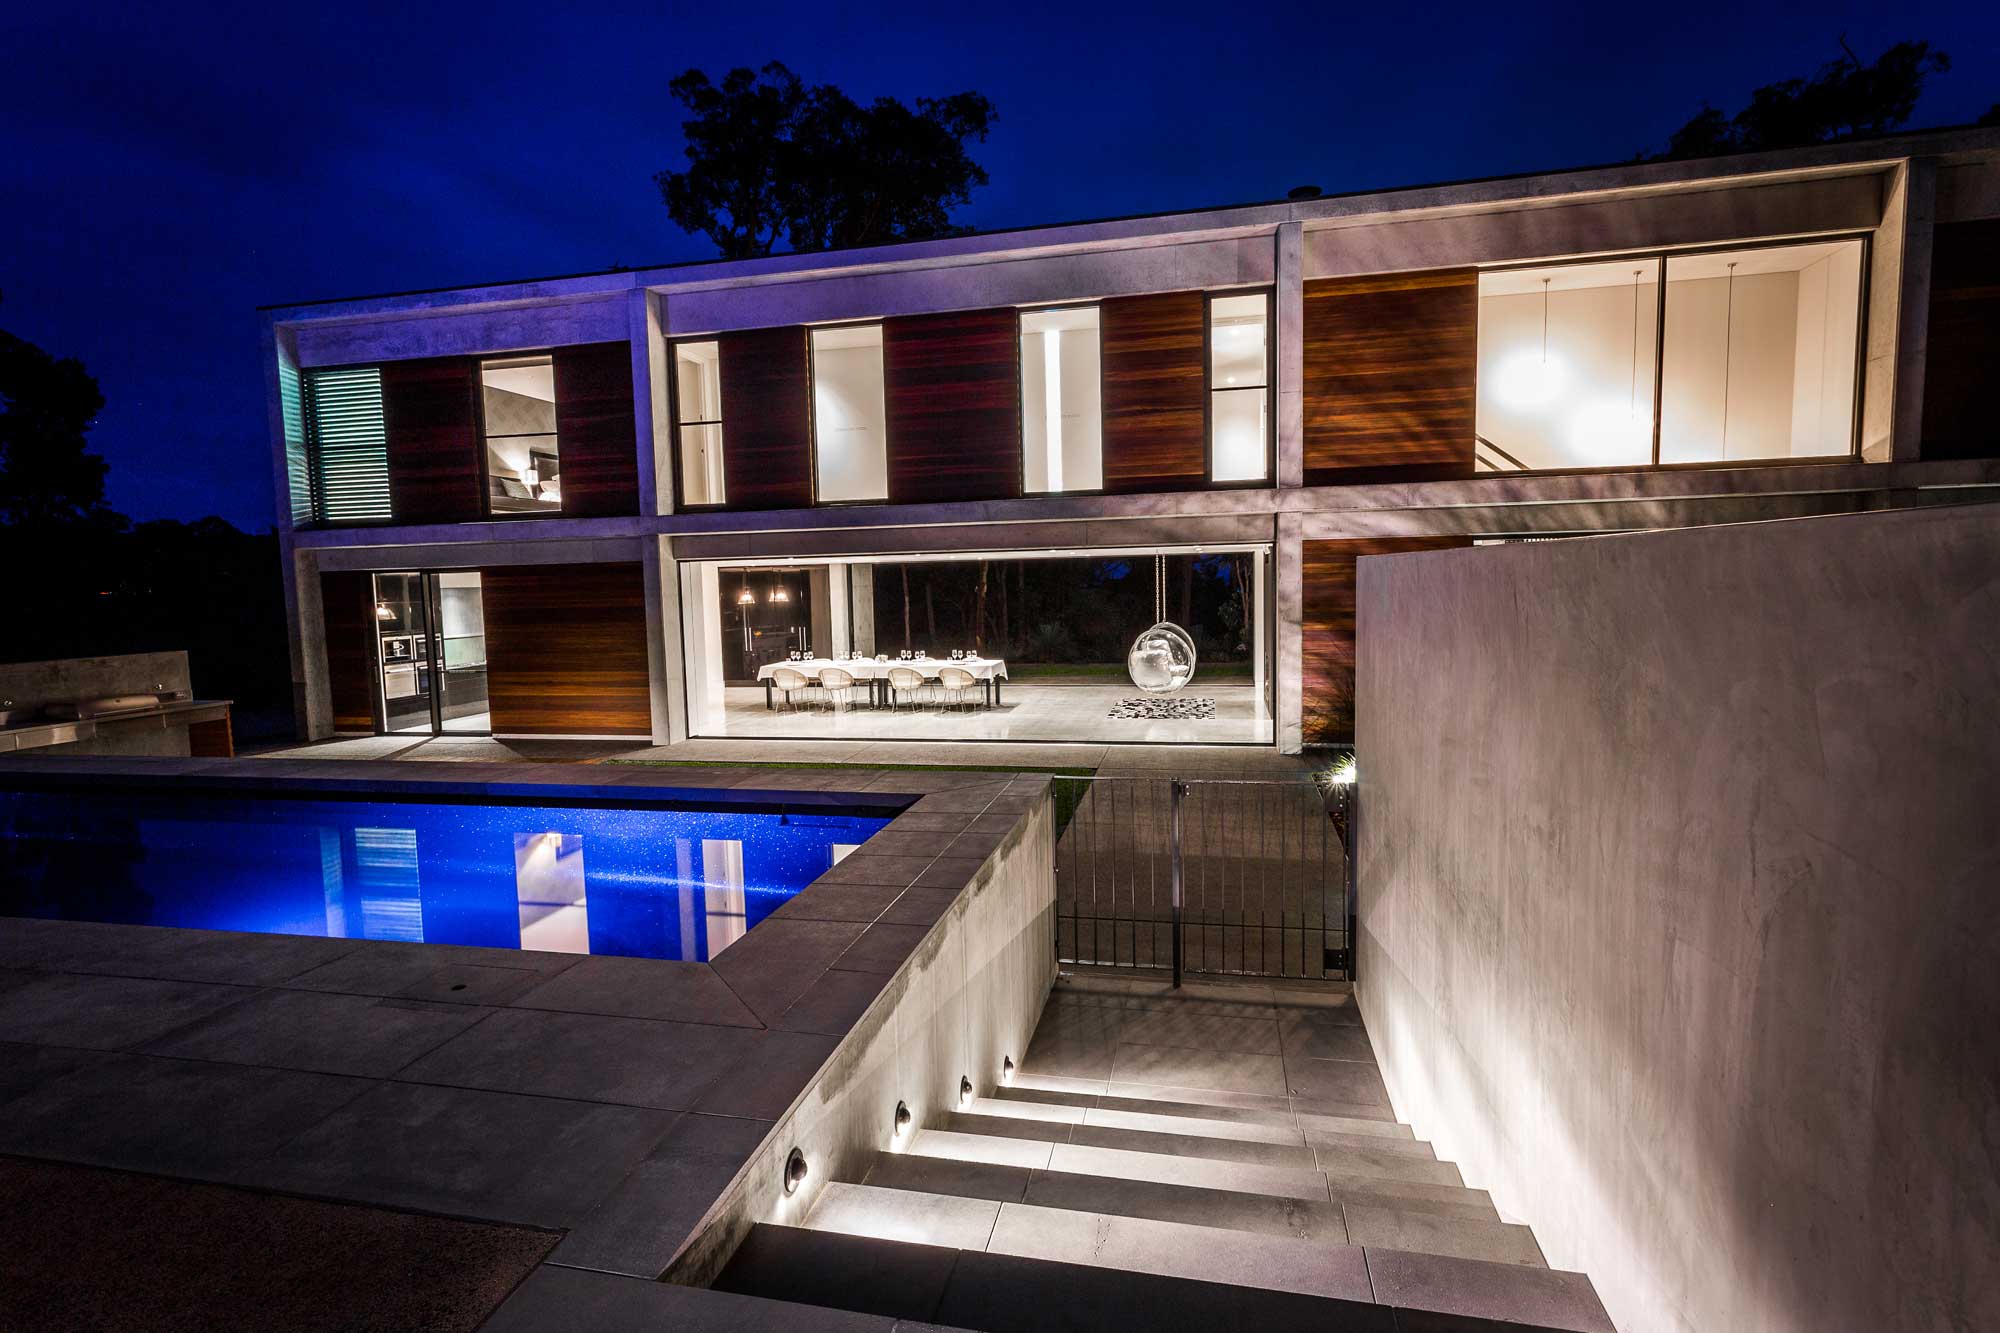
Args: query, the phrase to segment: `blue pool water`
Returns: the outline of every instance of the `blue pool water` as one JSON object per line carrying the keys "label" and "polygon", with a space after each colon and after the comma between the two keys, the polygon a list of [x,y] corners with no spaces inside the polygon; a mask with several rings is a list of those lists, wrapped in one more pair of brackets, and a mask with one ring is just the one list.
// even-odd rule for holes
{"label": "blue pool water", "polygon": [[839,812],[752,813],[592,806],[295,798],[206,792],[0,790],[0,915],[521,948],[705,961],[734,941],[889,820]]}

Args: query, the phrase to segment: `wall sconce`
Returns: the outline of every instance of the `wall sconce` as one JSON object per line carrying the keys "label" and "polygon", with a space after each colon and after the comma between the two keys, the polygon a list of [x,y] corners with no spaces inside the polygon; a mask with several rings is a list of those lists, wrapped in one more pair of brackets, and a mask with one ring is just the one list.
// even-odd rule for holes
{"label": "wall sconce", "polygon": [[969,1109],[974,1099],[974,1089],[968,1077],[962,1076],[959,1091],[959,1106],[961,1110]]}
{"label": "wall sconce", "polygon": [[807,1178],[808,1169],[805,1157],[799,1148],[794,1147],[790,1152],[786,1161],[783,1176],[783,1189],[786,1196],[794,1195],[799,1185]]}
{"label": "wall sconce", "polygon": [[1011,1086],[1015,1072],[1015,1064],[1011,1057],[1005,1057],[1003,1061],[1001,1080],[1003,1085]]}
{"label": "wall sconce", "polygon": [[899,1142],[905,1138],[912,1121],[912,1115],[905,1102],[899,1101],[894,1111],[892,1135],[893,1140]]}

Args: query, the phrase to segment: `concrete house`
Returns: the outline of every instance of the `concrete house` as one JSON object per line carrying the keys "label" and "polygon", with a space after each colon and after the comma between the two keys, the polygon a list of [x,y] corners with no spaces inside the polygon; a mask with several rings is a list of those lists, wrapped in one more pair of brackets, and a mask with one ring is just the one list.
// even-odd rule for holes
{"label": "concrete house", "polygon": [[[1659,162],[982,234],[850,251],[680,265],[270,308],[263,333],[297,711],[308,736],[401,731],[676,740],[703,736],[1237,743],[1295,749],[1353,736],[1356,560],[1364,554],[1980,500],[2000,481],[2000,443],[1981,393],[2000,352],[2000,130],[1973,128],[1706,161]],[[1200,660],[1178,693],[1144,696],[1125,678],[1123,652],[1150,624],[1187,618]],[[1025,623],[1039,589],[1085,585],[1056,634],[1101,645],[1063,655]],[[939,619],[930,588],[976,589]]]}

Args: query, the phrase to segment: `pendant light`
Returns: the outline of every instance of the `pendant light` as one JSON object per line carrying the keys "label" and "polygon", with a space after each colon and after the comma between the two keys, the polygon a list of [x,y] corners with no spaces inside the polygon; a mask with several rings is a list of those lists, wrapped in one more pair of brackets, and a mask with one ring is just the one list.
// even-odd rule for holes
{"label": "pendant light", "polygon": [[395,613],[386,603],[378,601],[375,608],[375,615],[378,620],[387,621],[395,619]]}
{"label": "pendant light", "polygon": [[736,600],[738,605],[743,606],[754,605],[756,600],[748,585],[746,573],[741,578],[740,590]]}
{"label": "pendant light", "polygon": [[787,604],[790,600],[788,587],[782,580],[773,585],[769,598],[770,602],[777,604]]}

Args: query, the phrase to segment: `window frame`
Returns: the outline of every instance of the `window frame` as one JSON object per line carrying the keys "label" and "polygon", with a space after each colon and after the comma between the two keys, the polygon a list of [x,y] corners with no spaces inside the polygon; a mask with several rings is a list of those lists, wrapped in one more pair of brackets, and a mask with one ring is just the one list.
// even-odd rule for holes
{"label": "window frame", "polygon": [[[1255,284],[1243,287],[1205,290],[1202,356],[1204,381],[1203,414],[1204,488],[1216,490],[1269,489],[1275,486],[1275,446],[1277,367],[1277,332],[1275,318],[1275,285]],[[1213,307],[1217,299],[1237,298],[1261,294],[1265,304],[1265,382],[1262,386],[1218,387],[1214,384]],[[1214,402],[1216,393],[1247,392],[1260,387],[1267,396],[1264,437],[1264,472],[1262,478],[1222,481],[1214,477]]]}
{"label": "window frame", "polygon": [[474,404],[477,427],[475,443],[483,519],[473,521],[534,521],[563,518],[565,514],[564,501],[559,501],[557,511],[496,511],[492,508],[491,479],[487,454],[488,427],[485,402],[486,386],[484,378],[487,365],[494,362],[517,361],[546,357],[549,362],[551,377],[551,407],[556,413],[556,458],[560,477],[560,395],[555,376],[555,347],[500,353],[473,354],[469,358],[475,369]]}
{"label": "window frame", "polygon": [[[1477,456],[1480,447],[1497,448],[1474,431],[1474,477],[1584,475],[1843,464],[1861,460],[1867,341],[1870,308],[1873,231],[1845,230],[1667,248],[1658,247],[1476,266],[1477,274],[1555,269],[1582,264],[1649,261],[1659,264],[1659,291],[1655,314],[1651,456],[1649,462],[1596,467],[1544,468],[1480,471]],[[1703,255],[1747,252],[1846,241],[1861,242],[1849,442],[1847,453],[1748,459],[1666,462],[1660,460],[1664,391],[1665,345],[1669,260]],[[1475,318],[1475,404],[1478,390],[1477,314]]]}
{"label": "window frame", "polygon": [[[714,421],[683,422],[679,416],[678,382],[679,378],[677,348],[685,344],[716,343],[718,351],[717,358],[718,411],[721,410],[721,367],[720,346],[725,333],[718,331],[705,334],[672,337],[666,340],[667,395],[673,479],[672,489],[675,512],[717,512],[729,509],[729,474],[726,466],[727,428],[726,420],[720,416]],[[723,499],[718,502],[691,503],[685,499],[681,430],[684,425],[712,425],[722,427],[725,455],[723,478]]]}
{"label": "window frame", "polygon": [[866,327],[885,329],[886,317],[867,318],[810,323],[803,326],[807,366],[807,398],[809,425],[809,460],[812,484],[812,507],[838,508],[892,504],[889,494],[887,467],[889,444],[889,421],[886,376],[886,332],[884,332],[883,407],[883,439],[885,470],[884,494],[880,497],[837,500],[824,499],[820,494],[820,474],[818,461],[817,360],[813,337],[818,331]]}
{"label": "window frame", "polygon": [[[1104,496],[1111,493],[1102,482],[1104,445],[1103,431],[1104,363],[1102,352],[1102,299],[1093,298],[1042,303],[1017,307],[1015,313],[1015,340],[1017,371],[1016,413],[1018,474],[1018,491],[1023,498]],[[1026,486],[1025,413],[1021,402],[1026,370],[1021,350],[1022,318],[1030,314],[1092,308],[1098,312],[1099,353],[1097,374],[1099,398],[1099,468],[1101,485],[1090,489],[1031,490]]]}

